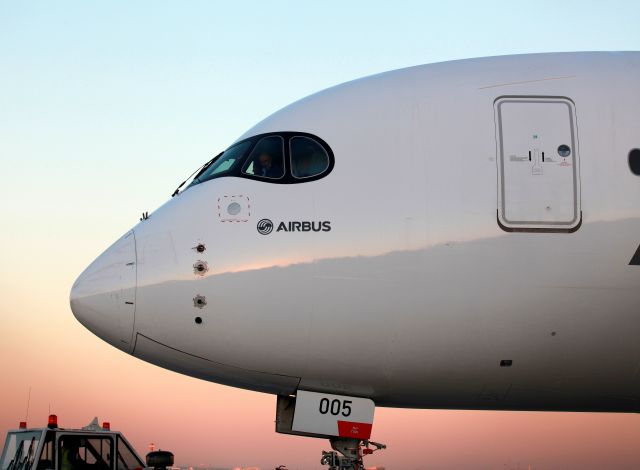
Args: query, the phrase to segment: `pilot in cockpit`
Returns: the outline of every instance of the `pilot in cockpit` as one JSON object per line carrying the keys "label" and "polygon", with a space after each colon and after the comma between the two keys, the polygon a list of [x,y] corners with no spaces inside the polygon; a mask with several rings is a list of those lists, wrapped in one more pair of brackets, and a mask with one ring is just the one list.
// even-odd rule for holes
{"label": "pilot in cockpit", "polygon": [[261,176],[271,178],[277,178],[281,176],[281,170],[276,169],[273,163],[273,158],[271,154],[266,152],[262,152],[259,156],[257,160],[254,165],[254,175]]}

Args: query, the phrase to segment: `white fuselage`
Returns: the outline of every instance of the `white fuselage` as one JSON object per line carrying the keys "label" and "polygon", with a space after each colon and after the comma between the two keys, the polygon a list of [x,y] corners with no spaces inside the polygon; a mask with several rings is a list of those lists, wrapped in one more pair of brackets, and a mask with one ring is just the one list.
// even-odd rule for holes
{"label": "white fuselage", "polygon": [[[601,411],[640,411],[640,266],[629,263],[640,244],[640,177],[629,171],[628,152],[640,146],[640,53],[577,53],[528,55],[469,60],[414,67],[357,80],[318,93],[286,107],[252,128],[240,140],[264,133],[303,132],[320,137],[333,150],[335,166],[323,179],[286,185],[225,175],[189,187],[150,215],[83,272],[72,290],[72,308],[77,317],[99,336],[136,357],[185,374],[235,386],[272,393],[292,394],[298,389],[366,397],[381,406],[440,408]],[[541,164],[547,176],[560,172],[544,188],[519,153],[502,154],[497,105],[501,100],[547,101],[571,117],[572,153],[565,174],[550,136],[557,126],[543,116],[541,125],[524,121],[516,131],[542,142],[532,146],[557,160]],[[526,210],[528,187],[547,213],[540,221],[509,230],[510,210]],[[329,222],[330,231],[277,231],[281,222]],[[275,226],[267,236],[257,232],[257,222],[269,218]],[[512,161],[525,171],[500,180]],[[514,205],[506,210],[502,200],[511,197]],[[531,144],[519,137],[523,149]]]}

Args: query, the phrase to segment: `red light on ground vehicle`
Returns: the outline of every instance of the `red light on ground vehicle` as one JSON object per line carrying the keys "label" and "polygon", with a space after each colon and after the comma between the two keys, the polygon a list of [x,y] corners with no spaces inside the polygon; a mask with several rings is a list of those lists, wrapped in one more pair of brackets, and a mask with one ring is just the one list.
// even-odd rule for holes
{"label": "red light on ground vehicle", "polygon": [[27,427],[27,422],[25,421],[21,421],[19,424],[19,429],[26,429]]}
{"label": "red light on ground vehicle", "polygon": [[110,430],[110,422],[105,422],[107,421],[103,422],[102,427],[105,430]]}
{"label": "red light on ground vehicle", "polygon": [[53,428],[57,428],[58,426],[57,415],[53,414],[50,414],[48,420],[48,428],[52,429]]}

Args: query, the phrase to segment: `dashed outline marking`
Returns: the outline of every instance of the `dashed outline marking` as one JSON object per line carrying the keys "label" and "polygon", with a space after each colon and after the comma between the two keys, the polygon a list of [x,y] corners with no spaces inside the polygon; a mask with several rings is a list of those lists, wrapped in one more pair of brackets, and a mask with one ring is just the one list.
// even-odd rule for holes
{"label": "dashed outline marking", "polygon": [[[251,211],[250,198],[241,194],[237,195],[225,195],[217,198],[217,202],[218,202],[217,206],[219,221],[222,222],[230,222],[243,223],[248,222],[251,215]],[[228,218],[223,218],[222,214],[221,203],[221,198],[241,198],[246,199],[247,203],[246,205],[247,213],[248,218],[244,219]]]}

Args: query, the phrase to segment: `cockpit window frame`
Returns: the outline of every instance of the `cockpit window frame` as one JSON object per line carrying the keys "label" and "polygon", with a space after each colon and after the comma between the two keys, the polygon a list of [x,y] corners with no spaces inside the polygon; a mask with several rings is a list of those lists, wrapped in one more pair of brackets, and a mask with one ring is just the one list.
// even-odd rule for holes
{"label": "cockpit window frame", "polygon": [[[293,177],[298,180],[304,180],[306,181],[311,179],[318,175],[322,174],[327,171],[331,163],[331,158],[324,145],[317,141],[312,137],[299,135],[293,135],[288,140],[288,148],[289,166]],[[295,176],[293,169],[294,165],[293,164],[293,140],[297,138],[305,138],[320,146],[324,150],[328,160],[327,166],[323,171],[307,176]]]}
{"label": "cockpit window frame", "polygon": [[[236,161],[232,167],[209,178],[201,180],[196,183],[192,182],[188,188],[219,178],[226,177],[236,177],[258,181],[269,184],[302,184],[322,179],[331,173],[335,164],[334,154],[330,146],[321,138],[316,135],[305,132],[286,131],[257,134],[233,143],[229,148],[234,147],[245,142],[250,141],[251,145],[246,149],[244,155]],[[283,139],[284,163],[285,172],[283,177],[277,179],[267,178],[257,175],[247,174],[243,171],[248,158],[252,153],[256,145],[263,139],[272,136],[278,136]],[[290,140],[295,137],[306,137],[315,141],[322,147],[329,157],[329,163],[327,168],[323,172],[309,177],[301,178],[295,177],[292,173]],[[217,157],[218,158],[223,158],[224,152]]]}
{"label": "cockpit window frame", "polygon": [[[286,156],[285,145],[286,140],[282,135],[277,134],[262,137],[253,144],[250,152],[243,157],[242,174],[244,176],[255,176],[262,180],[275,180],[280,179],[286,176],[286,165],[285,160]],[[248,173],[247,171],[255,151],[264,140],[272,138],[272,137],[276,137],[280,139],[280,145],[282,156],[282,160],[278,162],[282,167],[282,174],[279,176],[268,176]]]}
{"label": "cockpit window frame", "polygon": [[248,139],[234,143],[227,149],[219,154],[209,162],[205,164],[201,170],[196,175],[188,187],[194,186],[201,183],[224,176],[227,176],[234,171],[238,167],[239,163],[243,163],[255,145],[255,143],[251,143],[244,151],[243,154],[234,161],[229,168],[215,173],[205,178],[200,179],[209,169],[213,165],[214,165],[219,161],[224,158],[225,153],[231,149],[238,147],[246,143]]}

